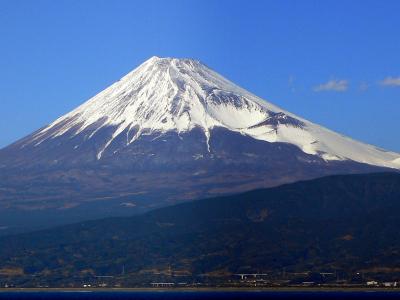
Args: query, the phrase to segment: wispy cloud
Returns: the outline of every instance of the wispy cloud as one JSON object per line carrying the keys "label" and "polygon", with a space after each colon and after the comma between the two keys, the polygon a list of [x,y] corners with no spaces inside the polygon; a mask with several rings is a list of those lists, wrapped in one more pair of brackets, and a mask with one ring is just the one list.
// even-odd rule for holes
{"label": "wispy cloud", "polygon": [[296,90],[294,83],[295,83],[295,77],[292,75],[290,75],[288,79],[288,85],[292,93],[294,93]]}
{"label": "wispy cloud", "polygon": [[395,87],[400,87],[400,77],[386,77],[384,80],[380,81],[380,83],[382,86]]}
{"label": "wispy cloud", "polygon": [[359,86],[359,90],[363,92],[367,90],[368,90],[369,86],[369,84],[365,82],[362,82]]}
{"label": "wispy cloud", "polygon": [[331,80],[327,82],[314,87],[313,89],[315,92],[328,91],[343,92],[347,90],[348,90],[348,88],[349,82],[346,80]]}

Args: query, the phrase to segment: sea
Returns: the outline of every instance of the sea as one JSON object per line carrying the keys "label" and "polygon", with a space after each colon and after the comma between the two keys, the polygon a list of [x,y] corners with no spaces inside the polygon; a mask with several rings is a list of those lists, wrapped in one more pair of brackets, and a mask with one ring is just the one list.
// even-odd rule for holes
{"label": "sea", "polygon": [[236,300],[271,299],[328,299],[326,300],[340,299],[400,299],[400,292],[379,292],[375,291],[357,292],[347,292],[349,291],[337,292],[326,291],[320,292],[311,291],[303,292],[293,292],[251,291],[235,292],[219,291],[199,291],[158,291],[144,292],[138,291],[130,292],[104,292],[86,291],[78,292],[74,291],[52,292],[23,292],[0,292],[0,299],[14,300],[18,299],[35,300],[48,300],[52,299],[59,300],[91,299],[114,300],[126,300],[130,299],[137,300],[189,300],[212,299]]}

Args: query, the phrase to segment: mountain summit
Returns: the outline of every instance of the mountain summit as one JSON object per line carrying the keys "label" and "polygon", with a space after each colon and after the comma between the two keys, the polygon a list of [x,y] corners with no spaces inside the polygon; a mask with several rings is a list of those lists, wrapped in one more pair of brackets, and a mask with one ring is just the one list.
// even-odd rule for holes
{"label": "mountain summit", "polygon": [[[232,193],[333,174],[373,172],[400,168],[400,155],[358,142],[310,122],[261,99],[231,82],[196,60],[152,57],[127,75],[74,110],[41,129],[0,151],[0,227],[10,227],[17,218],[26,221],[26,210],[35,224],[49,220],[50,214],[54,223],[143,211],[182,200]],[[10,209],[16,217],[10,220]],[[52,214],[44,213],[52,209]]]}

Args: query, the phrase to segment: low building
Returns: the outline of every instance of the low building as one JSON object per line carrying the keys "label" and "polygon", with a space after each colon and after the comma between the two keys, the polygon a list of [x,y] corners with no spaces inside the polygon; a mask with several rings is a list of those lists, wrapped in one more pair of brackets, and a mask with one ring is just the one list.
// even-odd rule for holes
{"label": "low building", "polygon": [[175,283],[165,282],[155,282],[150,284],[154,287],[172,287],[176,284]]}
{"label": "low building", "polygon": [[397,282],[384,282],[382,285],[385,287],[397,287]]}

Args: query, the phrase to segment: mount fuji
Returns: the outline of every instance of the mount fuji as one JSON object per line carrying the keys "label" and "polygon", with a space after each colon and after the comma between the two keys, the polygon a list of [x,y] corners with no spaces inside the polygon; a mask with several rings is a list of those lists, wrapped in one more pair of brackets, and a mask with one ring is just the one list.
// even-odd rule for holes
{"label": "mount fuji", "polygon": [[265,101],[231,82],[196,60],[152,57],[134,70],[74,110],[35,132],[0,151],[0,221],[0,227],[18,226],[12,221],[27,215],[38,224],[44,219],[52,223],[139,212],[184,200],[238,192],[333,174],[361,173],[400,169],[400,154],[388,151],[356,141],[306,120]]}

